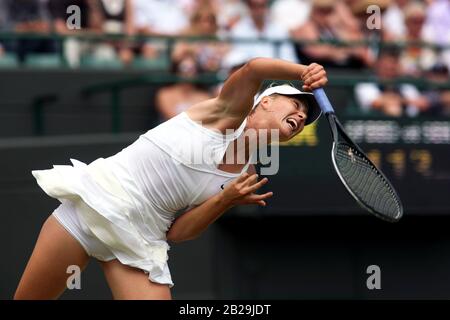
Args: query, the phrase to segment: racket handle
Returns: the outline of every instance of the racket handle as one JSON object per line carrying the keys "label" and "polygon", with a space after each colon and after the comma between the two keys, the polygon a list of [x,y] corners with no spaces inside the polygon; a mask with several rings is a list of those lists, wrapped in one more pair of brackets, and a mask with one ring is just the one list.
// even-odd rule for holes
{"label": "racket handle", "polygon": [[323,88],[317,88],[319,89],[314,89],[313,92],[314,96],[320,107],[325,114],[330,113],[334,113],[334,110]]}

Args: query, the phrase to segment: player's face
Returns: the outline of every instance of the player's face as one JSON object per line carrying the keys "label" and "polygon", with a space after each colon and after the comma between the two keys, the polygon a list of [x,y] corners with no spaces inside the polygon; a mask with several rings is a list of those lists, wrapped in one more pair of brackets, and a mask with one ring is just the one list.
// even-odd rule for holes
{"label": "player's face", "polygon": [[267,122],[266,123],[268,129],[279,129],[279,137],[280,141],[288,141],[303,130],[307,116],[307,107],[304,101],[295,97],[279,95],[271,95],[267,101],[262,101],[267,105],[263,105]]}

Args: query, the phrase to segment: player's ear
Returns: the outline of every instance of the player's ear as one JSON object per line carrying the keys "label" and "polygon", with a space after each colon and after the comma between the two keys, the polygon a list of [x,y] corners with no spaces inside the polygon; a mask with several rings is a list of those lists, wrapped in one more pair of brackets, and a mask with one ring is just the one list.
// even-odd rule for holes
{"label": "player's ear", "polygon": [[262,98],[259,104],[259,107],[263,108],[263,110],[269,110],[270,106],[272,102],[272,101],[271,97],[267,96]]}

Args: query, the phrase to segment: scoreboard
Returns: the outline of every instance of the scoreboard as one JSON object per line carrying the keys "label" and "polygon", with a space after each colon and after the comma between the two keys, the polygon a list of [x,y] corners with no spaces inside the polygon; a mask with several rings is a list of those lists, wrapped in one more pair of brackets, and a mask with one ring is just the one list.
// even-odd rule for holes
{"label": "scoreboard", "polygon": [[[401,197],[406,214],[450,214],[450,119],[388,118],[360,118],[339,116],[339,119],[352,139],[366,152],[369,157],[385,174],[389,178]],[[335,173],[331,161],[331,146],[332,140],[326,119],[322,118],[318,122],[308,127],[299,135],[290,141],[279,145],[279,169],[276,175],[268,176],[269,182],[264,189],[275,191],[266,208],[260,209],[268,213],[307,214],[325,213],[348,214],[364,212],[347,192]]]}

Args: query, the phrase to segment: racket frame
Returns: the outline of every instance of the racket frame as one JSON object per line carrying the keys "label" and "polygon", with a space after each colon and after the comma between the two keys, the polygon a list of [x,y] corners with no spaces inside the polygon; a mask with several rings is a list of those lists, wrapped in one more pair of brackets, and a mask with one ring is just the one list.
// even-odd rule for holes
{"label": "racket frame", "polygon": [[[397,222],[403,215],[403,208],[401,200],[393,186],[383,173],[378,169],[361,149],[346,133],[343,127],[339,122],[332,106],[323,88],[317,88],[313,90],[313,92],[315,98],[323,112],[326,116],[332,132],[333,138],[333,145],[331,150],[332,154],[332,160],[334,168],[345,187],[360,206],[381,219],[391,222]],[[335,157],[337,144],[338,146],[340,136],[344,138],[349,145],[362,154],[365,158],[377,171],[391,190],[397,201],[399,208],[399,214],[394,218],[386,216],[377,212],[362,202],[359,198],[350,188],[341,174],[337,166]]]}
{"label": "racket frame", "polygon": [[[377,168],[369,158],[357,144],[348,136],[339,120],[334,112],[327,112],[325,114],[329,124],[332,134],[333,138],[333,142],[331,152],[332,162],[335,170],[338,176],[343,184],[347,190],[360,206],[379,218],[391,222],[397,222],[403,215],[403,207],[399,197],[395,189],[387,178],[380,169]],[[384,215],[377,212],[363,202],[358,197],[349,186],[342,175],[337,165],[335,156],[336,152],[336,148],[339,143],[339,137],[343,137],[346,143],[363,155],[370,164],[376,169],[378,174],[382,177],[385,183],[387,184],[394,194],[394,195],[398,200],[399,210],[399,214],[394,218],[388,217]]]}

